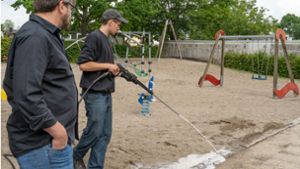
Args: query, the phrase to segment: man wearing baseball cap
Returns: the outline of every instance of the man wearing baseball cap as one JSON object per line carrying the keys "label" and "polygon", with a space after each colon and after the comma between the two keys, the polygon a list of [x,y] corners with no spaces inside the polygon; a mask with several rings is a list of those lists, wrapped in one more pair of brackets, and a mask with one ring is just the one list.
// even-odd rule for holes
{"label": "man wearing baseball cap", "polygon": [[[105,154],[111,137],[112,129],[112,99],[111,95],[115,90],[115,85],[114,78],[107,77],[102,80],[97,82],[88,92],[84,98],[87,118],[88,119],[87,124],[77,145],[73,150],[74,166],[75,169],[86,169],[83,159],[87,152],[91,149],[90,157],[88,163],[88,169],[100,169],[104,168]],[[110,72],[114,75],[117,75],[120,71],[118,66],[114,64],[112,48],[108,38],[117,34],[122,23],[128,23],[128,21],[122,17],[118,11],[114,9],[107,9],[102,15],[101,20],[101,27],[88,35],[77,62],[79,65],[80,69],[83,73],[81,79],[80,86],[84,93],[97,77],[106,72]]]}

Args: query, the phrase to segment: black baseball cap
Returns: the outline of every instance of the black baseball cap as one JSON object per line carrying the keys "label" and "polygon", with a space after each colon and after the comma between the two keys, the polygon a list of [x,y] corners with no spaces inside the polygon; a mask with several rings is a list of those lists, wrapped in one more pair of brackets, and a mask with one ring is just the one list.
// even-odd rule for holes
{"label": "black baseball cap", "polygon": [[107,11],[106,9],[102,15],[101,19],[104,20],[115,19],[125,24],[129,23],[128,22],[128,20],[127,20],[121,16],[120,12],[114,9],[107,9]]}

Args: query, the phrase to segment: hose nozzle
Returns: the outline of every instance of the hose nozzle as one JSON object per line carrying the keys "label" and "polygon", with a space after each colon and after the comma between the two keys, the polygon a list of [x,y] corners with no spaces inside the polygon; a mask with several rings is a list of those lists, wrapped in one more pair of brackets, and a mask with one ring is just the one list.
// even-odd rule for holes
{"label": "hose nozzle", "polygon": [[138,85],[148,92],[149,94],[153,95],[153,91],[149,90],[143,83],[138,80],[137,76],[130,72],[119,63],[117,64],[120,70],[120,74],[119,76],[125,79],[129,82],[133,82],[133,83]]}

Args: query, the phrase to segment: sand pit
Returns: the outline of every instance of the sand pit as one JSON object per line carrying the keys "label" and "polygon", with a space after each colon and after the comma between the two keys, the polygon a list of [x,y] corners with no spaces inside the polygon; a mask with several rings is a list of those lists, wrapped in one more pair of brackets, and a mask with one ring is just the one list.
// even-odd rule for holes
{"label": "sand pit", "polygon": [[[272,98],[272,76],[265,81],[258,81],[250,79],[252,74],[229,69],[225,69],[224,87],[214,87],[206,81],[202,88],[198,88],[197,83],[205,68],[205,63],[185,60],[169,59],[161,59],[161,62],[154,61],[153,66],[153,74],[155,77],[155,93],[172,107],[183,115],[188,119],[196,126],[216,145],[217,149],[225,148],[237,153],[245,151],[241,145],[252,141],[264,133],[270,131],[280,128],[294,119],[300,117],[300,97],[295,97],[290,92],[285,98],[280,100]],[[186,157],[191,154],[202,154],[209,153],[212,149],[192,128],[175,114],[168,110],[164,105],[157,101],[151,104],[150,108],[152,115],[149,117],[144,117],[139,114],[141,107],[137,102],[138,97],[138,93],[144,92],[141,88],[120,78],[117,78],[116,91],[113,95],[113,136],[107,154],[105,169],[121,169],[132,168],[135,166],[158,166],[161,164],[170,164],[175,162],[182,157]],[[7,139],[7,135],[5,127],[10,108],[6,102],[3,102],[1,111],[2,123],[2,153],[9,152]],[[80,131],[81,133],[86,122],[85,112],[83,103],[80,106]],[[220,167],[231,168],[238,162],[244,161],[254,157],[245,155],[238,159],[229,162],[233,164],[227,167],[222,165]],[[79,83],[81,73],[77,66],[73,65],[77,83]],[[219,75],[219,66],[212,65],[209,72],[214,74]],[[2,168],[9,169],[9,164],[2,158]],[[279,86],[283,86],[289,79],[279,79]],[[6,66],[2,63],[2,76]],[[261,166],[252,163],[253,168],[258,168]],[[146,84],[147,78],[139,78]],[[267,146],[272,153],[272,146]],[[299,79],[296,83],[300,85]],[[251,168],[249,164],[246,168]]]}

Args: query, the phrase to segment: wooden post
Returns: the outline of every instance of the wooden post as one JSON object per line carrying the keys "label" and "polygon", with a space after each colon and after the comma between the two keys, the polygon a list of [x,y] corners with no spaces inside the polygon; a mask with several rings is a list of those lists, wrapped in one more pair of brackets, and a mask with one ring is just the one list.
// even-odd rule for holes
{"label": "wooden post", "polygon": [[[202,87],[204,81],[210,65],[211,63],[216,49],[219,41],[221,37],[221,36],[225,34],[225,33],[222,29],[218,31],[217,31],[214,37],[215,41],[215,43],[213,47],[213,49],[211,53],[207,62],[207,64],[204,72],[198,83],[199,87]],[[225,43],[225,39],[222,39],[222,53],[221,60],[224,60],[224,51]],[[220,61],[223,62],[222,64],[221,62],[221,68],[222,66],[223,64],[224,66],[224,62],[225,61]],[[224,73],[222,69],[222,68],[221,69],[221,74],[223,74]]]}
{"label": "wooden post", "polygon": [[[285,42],[286,41],[281,40],[284,53],[285,57],[286,64],[288,71],[291,83],[295,83],[294,78],[294,76],[292,70],[291,65],[289,61],[287,49]],[[294,89],[294,94],[296,98],[298,95],[298,94]]]}
{"label": "wooden post", "polygon": [[224,66],[225,52],[225,39],[222,39],[222,43],[221,56],[221,66],[220,81],[220,86],[223,86],[224,80]]}
{"label": "wooden post", "polygon": [[167,30],[167,27],[169,22],[170,21],[166,20],[165,24],[161,37],[158,52],[157,50],[156,56],[158,59],[159,62],[160,60],[163,48],[164,43]]}
{"label": "wooden post", "polygon": [[182,59],[182,55],[180,47],[177,40],[177,36],[173,25],[172,21],[170,21],[169,24],[171,28],[173,35],[173,36],[175,40],[176,45],[180,56],[180,59]]}
{"label": "wooden post", "polygon": [[294,78],[290,62],[289,61],[287,49],[285,42],[286,41],[281,40],[282,45],[285,58],[286,64],[288,71],[291,82],[295,83],[294,82]]}
{"label": "wooden post", "polygon": [[276,97],[275,91],[277,90],[278,76],[278,61],[279,45],[279,40],[275,38],[275,48],[274,63],[273,78],[273,98],[277,98]]}
{"label": "wooden post", "polygon": [[215,43],[213,47],[213,49],[207,62],[207,64],[204,72],[198,84],[200,88],[201,87],[202,87],[205,77],[208,71],[210,65],[212,61],[216,48],[218,44],[219,39],[218,37],[215,41]]}

